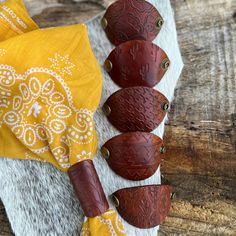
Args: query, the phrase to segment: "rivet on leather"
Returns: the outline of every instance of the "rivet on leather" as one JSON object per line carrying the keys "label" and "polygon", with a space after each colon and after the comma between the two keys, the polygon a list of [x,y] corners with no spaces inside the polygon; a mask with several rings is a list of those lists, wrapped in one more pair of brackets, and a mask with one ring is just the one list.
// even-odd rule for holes
{"label": "rivet on leather", "polygon": [[146,186],[142,186],[121,189],[112,194],[119,203],[117,209],[120,215],[130,224],[139,228],[149,228],[157,226],[163,223],[170,209],[172,187],[168,185],[150,185]]}
{"label": "rivet on leather", "polygon": [[166,111],[163,108],[163,104],[169,104],[168,100],[164,95],[157,91],[151,88],[145,87],[132,87],[128,88],[122,89],[111,95],[105,103],[103,107],[109,107],[111,112],[107,116],[108,120],[119,130],[122,132],[131,132],[135,131],[150,132],[157,128],[163,120],[166,115]]}
{"label": "rivet on leather", "polygon": [[131,40],[137,39],[149,41],[153,41],[158,34],[164,22],[162,17],[154,6],[146,1],[142,0],[119,0],[109,6],[101,22],[102,26],[106,33],[108,38],[114,45],[118,45],[124,42]]}
{"label": "rivet on leather", "polygon": [[137,86],[142,86],[153,87],[160,82],[167,70],[169,66],[170,62],[165,52],[161,48],[150,42],[141,40],[133,40],[121,44],[114,49],[110,54],[104,64],[106,70],[109,74],[113,81],[119,86],[123,88]]}
{"label": "rivet on leather", "polygon": [[[124,178],[132,180],[143,180],[153,175],[156,171],[161,161],[162,157],[161,148],[163,147],[163,143],[162,139],[155,135],[150,133],[140,132],[131,132],[119,135],[111,139],[104,144],[102,148],[102,153],[104,153],[104,157],[109,165],[113,171]],[[107,158],[107,153],[109,153],[109,158]]]}

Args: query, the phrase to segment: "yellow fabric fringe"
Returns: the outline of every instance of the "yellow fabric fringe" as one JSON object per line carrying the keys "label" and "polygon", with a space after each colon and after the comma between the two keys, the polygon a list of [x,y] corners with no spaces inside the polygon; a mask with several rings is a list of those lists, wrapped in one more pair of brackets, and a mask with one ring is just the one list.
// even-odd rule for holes
{"label": "yellow fabric fringe", "polygon": [[[29,16],[21,0],[9,0],[0,4],[0,54],[0,156],[6,156],[11,158],[37,160],[51,163],[59,169],[66,172],[70,166],[80,161],[92,158],[96,152],[97,140],[93,119],[93,115],[97,108],[100,101],[102,86],[102,74],[90,46],[87,30],[85,24],[44,29],[39,29],[35,22]],[[110,210],[100,216],[93,218],[86,218],[80,235],[98,236],[124,235],[123,227],[115,211]]]}

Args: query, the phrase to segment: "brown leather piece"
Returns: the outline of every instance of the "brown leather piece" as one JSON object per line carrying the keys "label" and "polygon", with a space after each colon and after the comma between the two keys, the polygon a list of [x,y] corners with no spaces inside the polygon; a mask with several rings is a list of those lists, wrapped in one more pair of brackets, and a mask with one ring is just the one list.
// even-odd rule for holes
{"label": "brown leather piece", "polygon": [[168,69],[164,67],[164,63],[169,60],[165,52],[161,48],[150,42],[141,40],[132,40],[119,45],[111,52],[107,59],[112,63],[112,69],[108,72],[113,81],[118,85],[123,88],[137,86],[141,86],[154,87],[162,78],[167,70]]}
{"label": "brown leather piece", "polygon": [[132,180],[143,180],[153,175],[156,171],[161,161],[162,155],[160,151],[163,144],[162,139],[155,135],[150,133],[138,132],[133,132],[129,133],[125,133],[117,136],[111,139],[102,146],[109,150],[109,157],[107,158],[107,162],[113,171],[119,175],[127,179]]}
{"label": "brown leather piece", "polygon": [[151,88],[145,87],[132,87],[128,88],[122,89],[111,95],[105,103],[104,107],[107,111],[109,107],[110,112],[107,115],[108,120],[119,130],[122,132],[131,132],[135,131],[150,132],[157,128],[164,118],[167,112],[163,110],[164,104],[169,104],[167,98],[162,94],[155,90]]}
{"label": "brown leather piece", "polygon": [[69,168],[68,173],[76,194],[79,200],[84,213],[88,217],[95,217],[100,215],[104,213],[109,207],[108,203],[106,198],[98,176],[94,166],[92,160],[86,160],[76,164]]}
{"label": "brown leather piece", "polygon": [[118,205],[117,209],[120,215],[130,224],[136,227],[141,228],[149,228],[157,226],[163,223],[170,209],[171,201],[170,197],[172,191],[172,187],[168,185],[150,185],[146,186],[127,188],[116,191],[113,195],[117,201]]}
{"label": "brown leather piece", "polygon": [[142,0],[119,0],[109,6],[106,12],[102,21],[103,23],[103,27],[109,39],[114,45],[118,45],[123,42],[131,40],[138,39],[149,41],[153,41],[155,39],[159,32],[163,23],[163,20],[156,8],[151,4],[146,1]]}

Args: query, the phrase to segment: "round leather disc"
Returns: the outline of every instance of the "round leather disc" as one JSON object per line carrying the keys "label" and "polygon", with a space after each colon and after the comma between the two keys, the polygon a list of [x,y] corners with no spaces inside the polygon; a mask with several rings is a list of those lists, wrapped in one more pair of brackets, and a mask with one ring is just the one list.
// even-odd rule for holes
{"label": "round leather disc", "polygon": [[145,87],[131,87],[129,88],[122,89],[111,95],[105,103],[104,106],[104,111],[110,111],[106,113],[108,119],[116,128],[122,132],[131,132],[135,131],[150,132],[157,128],[164,118],[169,107],[169,103],[166,97],[162,94],[155,90],[151,88]]}
{"label": "round leather disc", "polygon": [[159,32],[163,24],[163,20],[156,8],[151,4],[146,1],[142,0],[119,0],[109,6],[102,20],[102,25],[109,39],[114,45],[118,45],[123,42],[131,40],[138,39],[149,41],[153,41]]}
{"label": "round leather disc", "polygon": [[144,186],[127,188],[116,191],[113,195],[116,200],[117,209],[120,215],[130,224],[136,227],[141,228],[149,228],[157,226],[163,223],[170,209],[171,201],[170,197],[172,189],[172,187],[168,185],[147,185],[149,186]]}
{"label": "round leather disc", "polygon": [[161,80],[168,68],[170,64],[170,62],[165,52],[161,48],[150,42],[141,40],[133,40],[121,44],[114,49],[110,54],[105,62],[105,65],[110,65],[105,67],[113,81],[118,85],[123,88],[137,86],[141,86],[154,87]]}
{"label": "round leather disc", "polygon": [[162,139],[155,135],[150,133],[140,132],[131,132],[119,135],[111,139],[104,144],[102,150],[107,149],[109,154],[106,158],[109,165],[113,171],[124,178],[132,180],[143,180],[153,175],[156,171],[161,161],[161,150],[163,143]]}

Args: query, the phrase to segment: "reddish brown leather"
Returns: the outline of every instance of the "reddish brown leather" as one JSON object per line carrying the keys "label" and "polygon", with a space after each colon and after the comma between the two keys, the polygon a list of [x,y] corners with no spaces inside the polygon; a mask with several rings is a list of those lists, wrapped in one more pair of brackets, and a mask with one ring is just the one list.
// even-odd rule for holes
{"label": "reddish brown leather", "polygon": [[122,89],[111,95],[106,102],[104,106],[108,105],[111,109],[111,113],[107,117],[110,122],[119,130],[122,132],[130,132],[137,131],[150,132],[157,128],[164,118],[166,113],[162,108],[162,103],[168,103],[167,98],[162,94],[155,90],[151,88],[145,87],[133,87]]}
{"label": "reddish brown leather", "polygon": [[158,34],[160,30],[156,24],[158,19],[160,18],[162,19],[159,13],[155,7],[151,4],[146,1],[142,0],[118,0],[109,7],[108,8],[104,16],[107,21],[108,25],[105,29],[106,34],[109,39],[114,45],[118,45],[126,41],[137,39],[145,40],[149,41],[153,41]]}
{"label": "reddish brown leather", "polygon": [[165,52],[161,48],[150,42],[145,41],[141,40],[133,40],[121,44],[113,50],[110,54],[107,59],[112,62],[112,69],[109,74],[114,82],[122,88],[136,86],[141,86],[154,87],[158,83],[159,83],[166,71],[166,70],[162,68],[162,64],[165,59],[169,60]]}
{"label": "reddish brown leather", "polygon": [[79,200],[84,213],[88,217],[94,217],[103,214],[109,207],[107,200],[97,174],[94,166],[92,160],[86,160],[76,164],[69,168],[68,173],[76,194]]}
{"label": "reddish brown leather", "polygon": [[127,179],[134,180],[142,180],[147,178],[153,175],[156,171],[161,161],[161,155],[160,150],[163,143],[162,139],[155,135],[150,133],[138,132],[133,132],[129,133],[125,133],[117,136],[111,139],[103,145],[108,149],[110,154],[109,158],[106,159],[110,167],[119,175]]}
{"label": "reddish brown leather", "polygon": [[141,228],[149,228],[157,226],[163,223],[170,209],[171,202],[170,197],[172,189],[169,185],[151,185],[147,186],[127,188],[119,190],[113,194],[119,201],[119,205],[117,209],[120,215],[130,224],[136,227]]}

